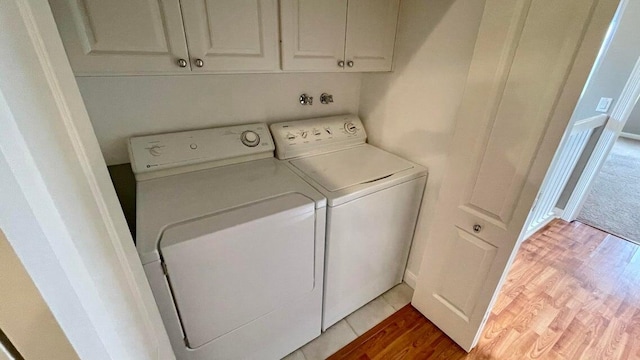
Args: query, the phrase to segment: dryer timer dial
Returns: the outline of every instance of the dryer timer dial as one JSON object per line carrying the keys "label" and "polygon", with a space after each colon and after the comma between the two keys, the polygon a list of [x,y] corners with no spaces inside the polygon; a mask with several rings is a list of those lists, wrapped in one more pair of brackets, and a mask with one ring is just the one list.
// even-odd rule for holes
{"label": "dryer timer dial", "polygon": [[241,134],[241,141],[244,145],[249,147],[253,147],[257,146],[260,142],[260,138],[258,134],[256,132],[249,130],[245,131]]}

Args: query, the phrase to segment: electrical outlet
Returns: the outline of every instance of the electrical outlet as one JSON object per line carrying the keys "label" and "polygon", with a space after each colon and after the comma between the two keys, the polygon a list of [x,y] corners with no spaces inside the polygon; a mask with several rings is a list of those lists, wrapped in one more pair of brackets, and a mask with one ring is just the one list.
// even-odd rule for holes
{"label": "electrical outlet", "polygon": [[602,97],[599,102],[597,106],[595,111],[604,113],[608,112],[613,100],[612,98],[606,98]]}

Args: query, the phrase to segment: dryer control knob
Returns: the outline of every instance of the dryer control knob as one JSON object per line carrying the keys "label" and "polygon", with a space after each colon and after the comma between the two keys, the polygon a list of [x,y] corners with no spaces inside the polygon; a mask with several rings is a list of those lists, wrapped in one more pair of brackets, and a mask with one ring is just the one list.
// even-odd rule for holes
{"label": "dryer control knob", "polygon": [[351,122],[346,122],[348,123],[345,123],[344,127],[347,133],[351,134],[355,134],[356,133],[358,129],[357,129],[356,125]]}
{"label": "dryer control knob", "polygon": [[243,132],[241,136],[241,140],[243,144],[249,147],[254,147],[258,145],[260,141],[260,138],[258,134],[253,131],[248,130]]}

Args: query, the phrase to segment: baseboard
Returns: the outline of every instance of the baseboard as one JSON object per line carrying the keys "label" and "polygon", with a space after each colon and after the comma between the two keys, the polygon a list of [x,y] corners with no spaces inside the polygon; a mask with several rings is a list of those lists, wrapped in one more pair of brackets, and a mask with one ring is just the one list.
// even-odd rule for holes
{"label": "baseboard", "polygon": [[640,140],[640,136],[639,134],[635,134],[631,133],[621,132],[620,135],[620,137],[636,140]]}
{"label": "baseboard", "polygon": [[413,289],[415,289],[417,280],[417,276],[412,272],[408,269],[405,270],[404,278],[405,279],[403,279],[406,284]]}

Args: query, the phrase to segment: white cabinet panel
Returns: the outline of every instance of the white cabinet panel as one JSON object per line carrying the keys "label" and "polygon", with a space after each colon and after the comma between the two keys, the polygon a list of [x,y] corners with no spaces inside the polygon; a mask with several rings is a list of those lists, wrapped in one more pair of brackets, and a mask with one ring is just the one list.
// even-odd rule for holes
{"label": "white cabinet panel", "polygon": [[367,71],[391,71],[400,0],[349,0],[348,9],[345,56],[346,70],[358,72]]}
{"label": "white cabinet panel", "polygon": [[178,66],[178,59],[188,59],[181,15],[178,1],[172,0],[49,0],[70,61],[76,75],[84,75],[173,72],[189,72],[189,66],[183,67]]}
{"label": "white cabinet panel", "polygon": [[[277,0],[190,0],[181,2],[192,68],[195,71],[213,72],[244,71],[270,71],[277,70],[279,66],[278,51],[278,21]],[[202,60],[202,67],[198,67],[198,59]]]}
{"label": "white cabinet panel", "polygon": [[320,71],[335,71],[343,69],[337,63],[344,60],[344,52],[346,28],[347,6],[347,0],[281,0],[280,4],[282,43],[282,70]]}

